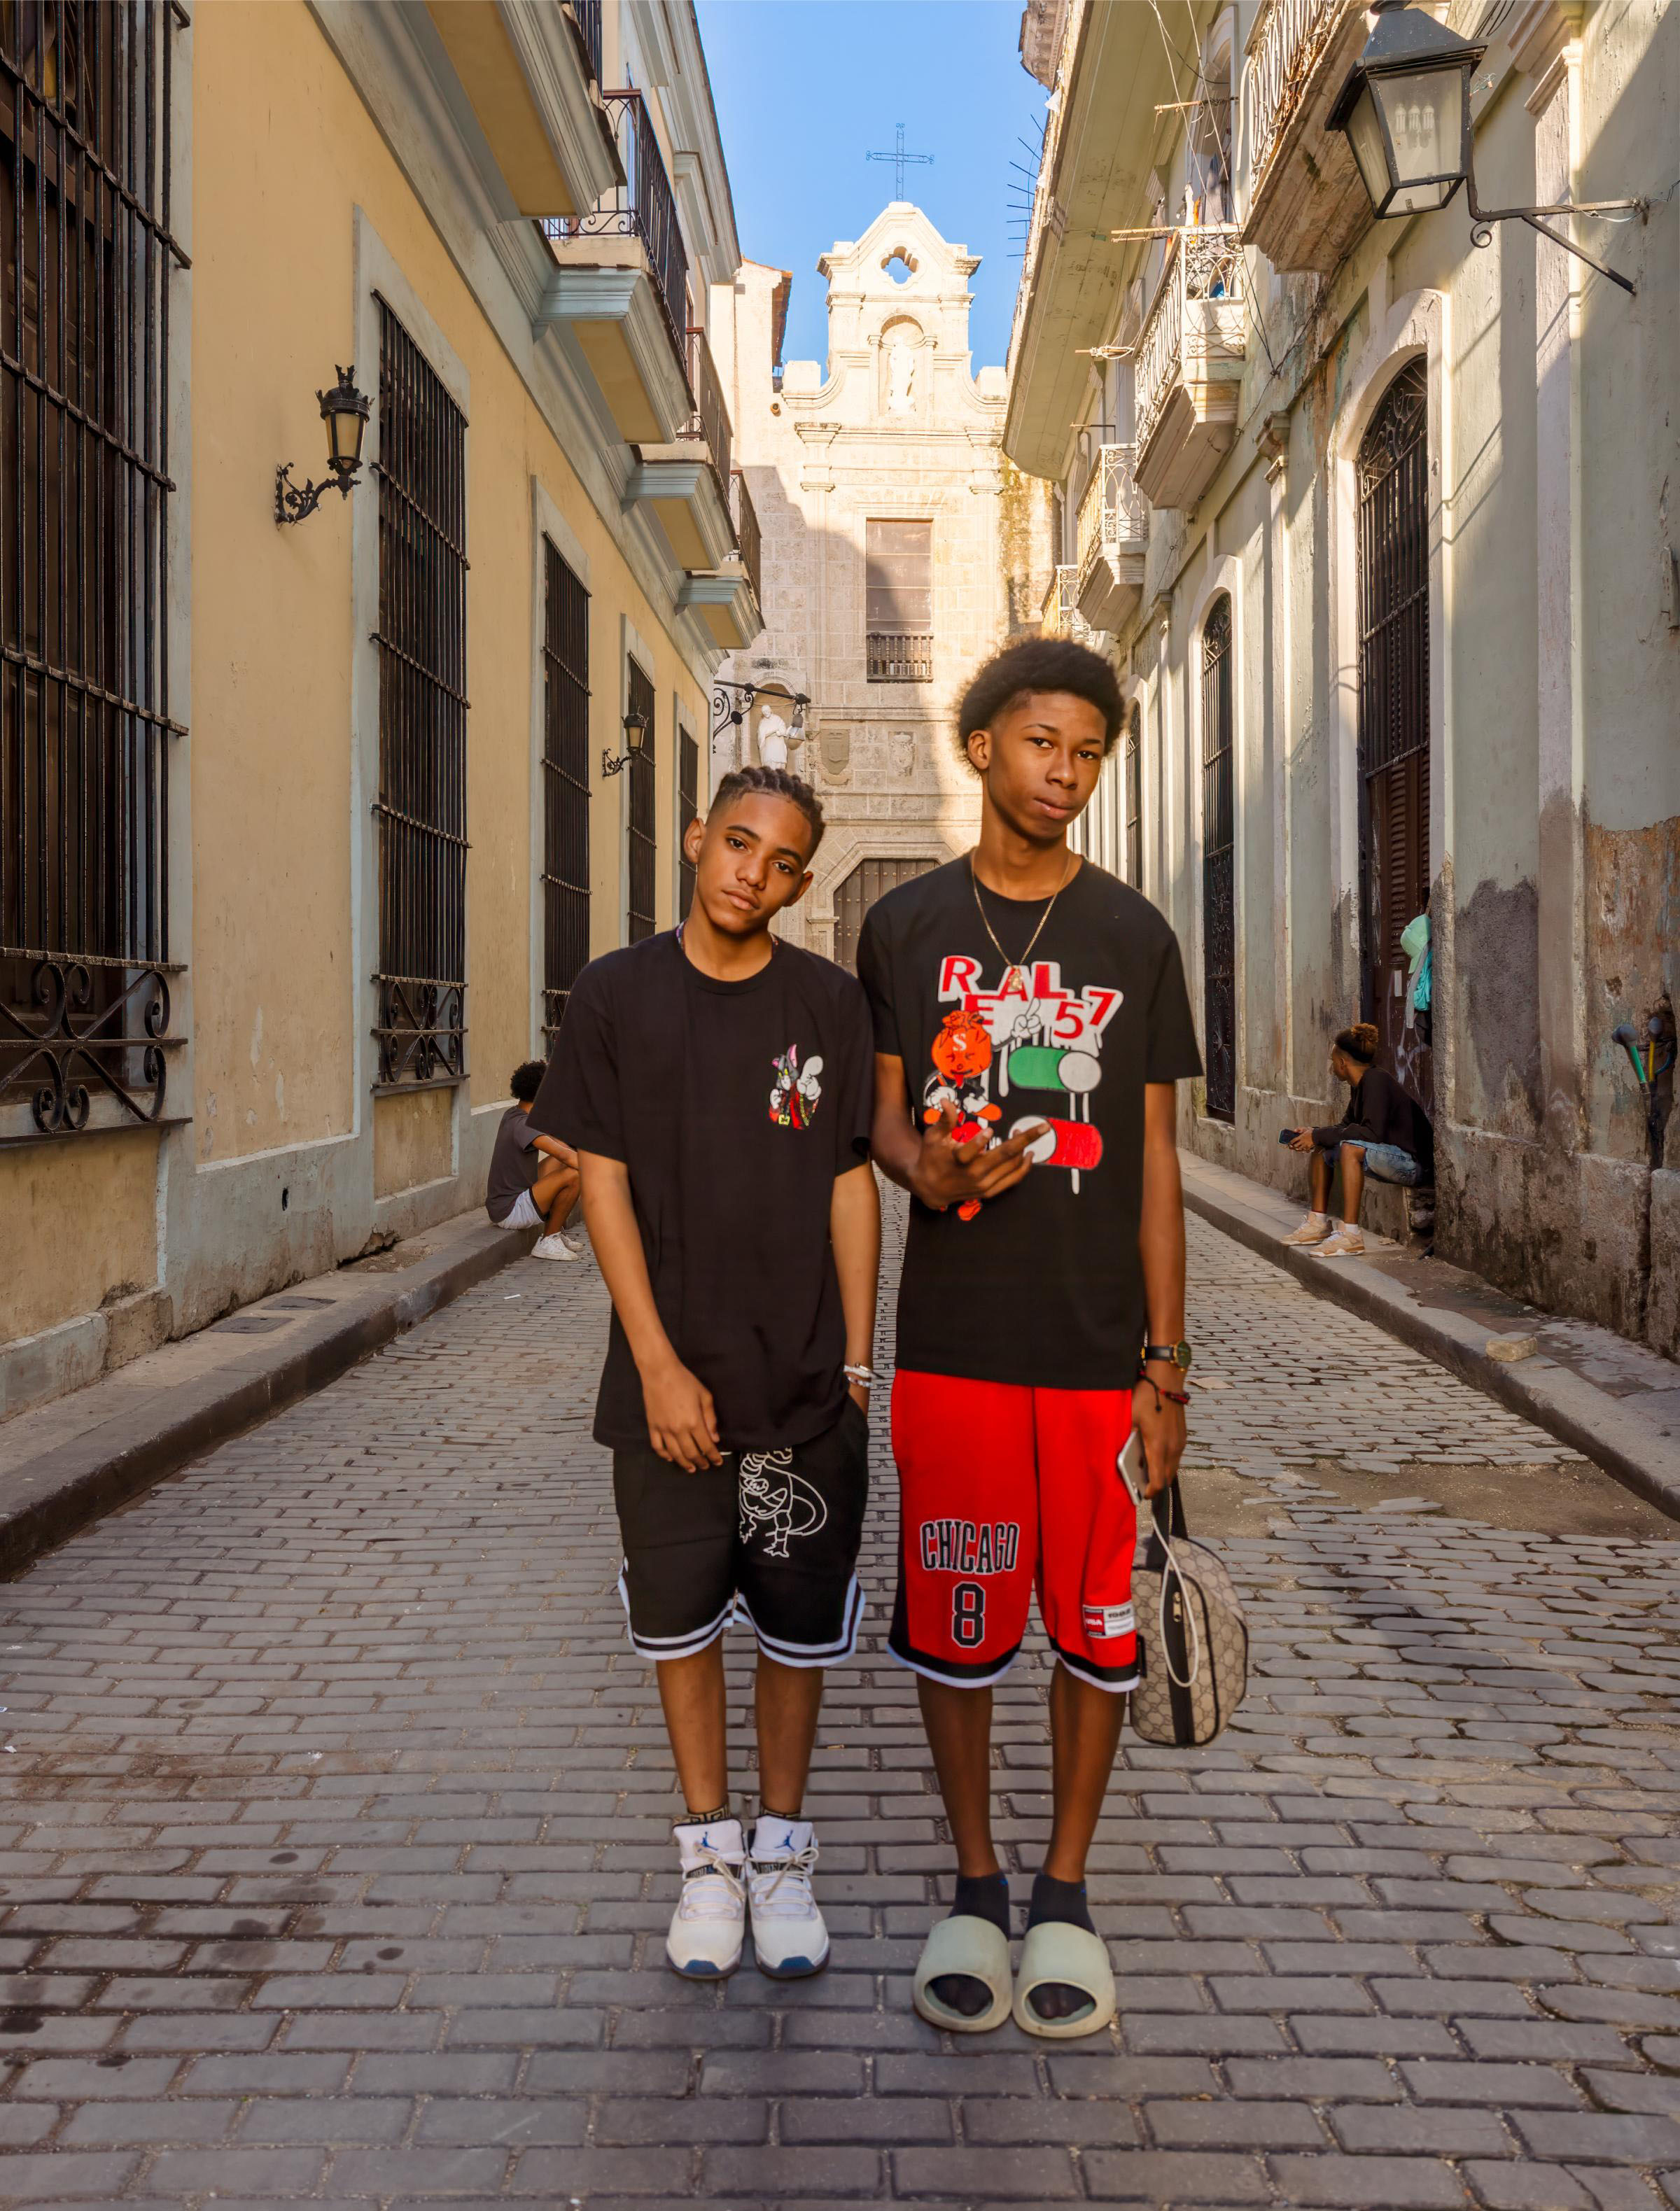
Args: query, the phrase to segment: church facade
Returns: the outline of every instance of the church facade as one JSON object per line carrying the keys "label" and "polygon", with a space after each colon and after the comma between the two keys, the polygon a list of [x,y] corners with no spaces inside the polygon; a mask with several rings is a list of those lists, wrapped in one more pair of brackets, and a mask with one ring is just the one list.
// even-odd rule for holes
{"label": "church facade", "polygon": [[829,826],[810,893],[781,924],[788,938],[850,965],[864,911],[886,888],[969,847],[976,837],[979,794],[950,743],[955,704],[975,665],[1038,611],[1031,576],[1049,561],[1044,488],[1017,474],[1001,455],[1007,385],[1001,367],[971,373],[967,324],[976,258],[945,239],[916,205],[894,201],[856,241],[836,244],[816,264],[828,286],[828,360],[778,363],[791,276],[751,262],[713,296],[712,340],[736,430],[736,452],[761,528],[763,633],[720,666],[713,742],[713,782],[742,761],[782,761],[817,787]]}

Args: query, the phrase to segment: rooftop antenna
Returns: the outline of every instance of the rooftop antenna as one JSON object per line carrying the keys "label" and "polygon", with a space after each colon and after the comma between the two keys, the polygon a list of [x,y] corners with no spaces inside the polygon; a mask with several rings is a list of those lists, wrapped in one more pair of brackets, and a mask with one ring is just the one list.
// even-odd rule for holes
{"label": "rooftop antenna", "polygon": [[907,153],[905,149],[906,126],[901,121],[896,127],[896,151],[870,151],[865,157],[870,161],[893,162],[895,167],[895,199],[901,202],[905,197],[905,170],[907,166],[933,166],[933,156]]}

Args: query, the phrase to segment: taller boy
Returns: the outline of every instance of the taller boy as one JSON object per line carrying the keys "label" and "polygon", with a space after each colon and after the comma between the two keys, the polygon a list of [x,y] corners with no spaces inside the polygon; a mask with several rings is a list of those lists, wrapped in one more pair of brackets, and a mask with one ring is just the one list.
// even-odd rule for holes
{"label": "taller boy", "polygon": [[[675,1825],[683,1882],[666,1943],[669,1963],[691,1978],[726,1976],[738,1964],[749,1905],[756,1965],[779,1978],[820,1971],[829,1941],[810,1884],[817,1845],[802,1806],[826,1667],[852,1653],[861,1604],[855,1572],[867,1491],[867,1404],[879,1250],[877,1190],[867,1161],[871,1062],[869,1012],[858,983],[838,966],[772,937],[770,920],[806,891],[823,816],[810,787],[783,771],[749,766],[722,779],[706,819],[684,833],[695,896],[685,924],[594,961],[579,976],[531,1123],[576,1148],[585,1218],[614,1309],[594,1434],[611,1449],[625,1561],[621,1584],[634,1647],[653,1663],[687,1812]],[[729,1803],[721,1635],[738,1609],[760,1645],[755,1696],[761,1805],[749,1841]]]}
{"label": "taller boy", "polygon": [[957,1855],[955,1911],[933,1929],[914,1978],[916,2008],[935,2025],[971,2032],[998,2026],[1011,2009],[1007,1884],[993,1845],[990,1814],[991,1691],[1020,1650],[1034,1586],[1056,1661],[1050,1692],[1054,1823],[1034,1891],[1013,2013],[1028,2032],[1058,2038],[1094,2032],[1113,2015],[1114,1979],[1085,1902],[1084,1870],[1138,1662],[1130,1589],[1136,1518],[1115,1460],[1136,1423],[1154,1495],[1174,1480],[1185,1443],[1184,1224],[1174,1131],[1176,1081],[1201,1071],[1177,942],[1167,921],[1145,898],[1068,849],[1068,830],[1090,798],[1123,718],[1116,679],[1103,659],[1073,643],[1040,639],[1001,652],[980,671],[960,706],[959,747],[984,790],[978,849],[887,895],[866,919],[858,959],[876,1021],[875,1159],[913,1198],[900,1299],[891,1430],[901,1487],[899,1584],[889,1651],[919,1675],[920,1704]]}

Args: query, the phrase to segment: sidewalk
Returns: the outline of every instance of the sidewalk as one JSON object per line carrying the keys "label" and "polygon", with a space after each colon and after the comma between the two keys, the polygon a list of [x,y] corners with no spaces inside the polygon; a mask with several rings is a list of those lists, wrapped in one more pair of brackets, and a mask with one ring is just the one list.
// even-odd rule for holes
{"label": "sidewalk", "polygon": [[387,1250],[270,1295],[203,1330],[138,1358],[94,1384],[0,1424],[0,1576],[18,1573],[38,1554],[137,1494],[193,1457],[325,1384],[348,1367],[504,1266],[527,1255],[533,1237],[494,1228],[476,1208]]}
{"label": "sidewalk", "polygon": [[1328,1260],[1279,1240],[1301,1220],[1302,1202],[1209,1162],[1182,1154],[1186,1204],[1201,1217],[1296,1277],[1306,1287],[1376,1324],[1582,1452],[1629,1487],[1680,1518],[1680,1369],[1653,1352],[1589,1323],[1550,1315],[1507,1295],[1465,1269],[1420,1256],[1368,1231],[1365,1258]]}

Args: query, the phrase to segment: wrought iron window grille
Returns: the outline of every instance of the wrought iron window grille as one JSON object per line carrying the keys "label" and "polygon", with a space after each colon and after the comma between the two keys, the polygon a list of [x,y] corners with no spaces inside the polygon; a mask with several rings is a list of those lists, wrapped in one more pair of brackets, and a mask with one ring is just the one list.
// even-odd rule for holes
{"label": "wrought iron window grille", "polygon": [[630,780],[627,837],[628,942],[633,944],[655,934],[657,842],[655,742],[655,694],[652,681],[634,660],[628,663],[628,714],[646,717],[646,734],[642,744],[628,759]]}
{"label": "wrought iron window grille", "polygon": [[173,32],[181,17],[165,0],[10,0],[0,9],[0,1141],[39,1140],[96,1126],[156,1124],[167,1118],[173,1018],[167,861],[171,754],[183,725],[170,715],[167,617],[171,271],[189,264],[171,228]]}
{"label": "wrought iron window grille", "polygon": [[572,987],[589,957],[591,910],[591,827],[588,767],[588,591],[554,546],[543,540],[545,612],[543,647],[544,707],[542,772],[544,832],[543,891],[543,1033],[549,1048],[560,1029]]}
{"label": "wrought iron window grille", "polygon": [[466,829],[465,419],[387,303],[381,298],[379,456],[379,567],[380,785],[373,808],[379,827],[379,964],[373,979],[377,988],[378,1088],[461,1081],[467,1075],[464,966]]}

